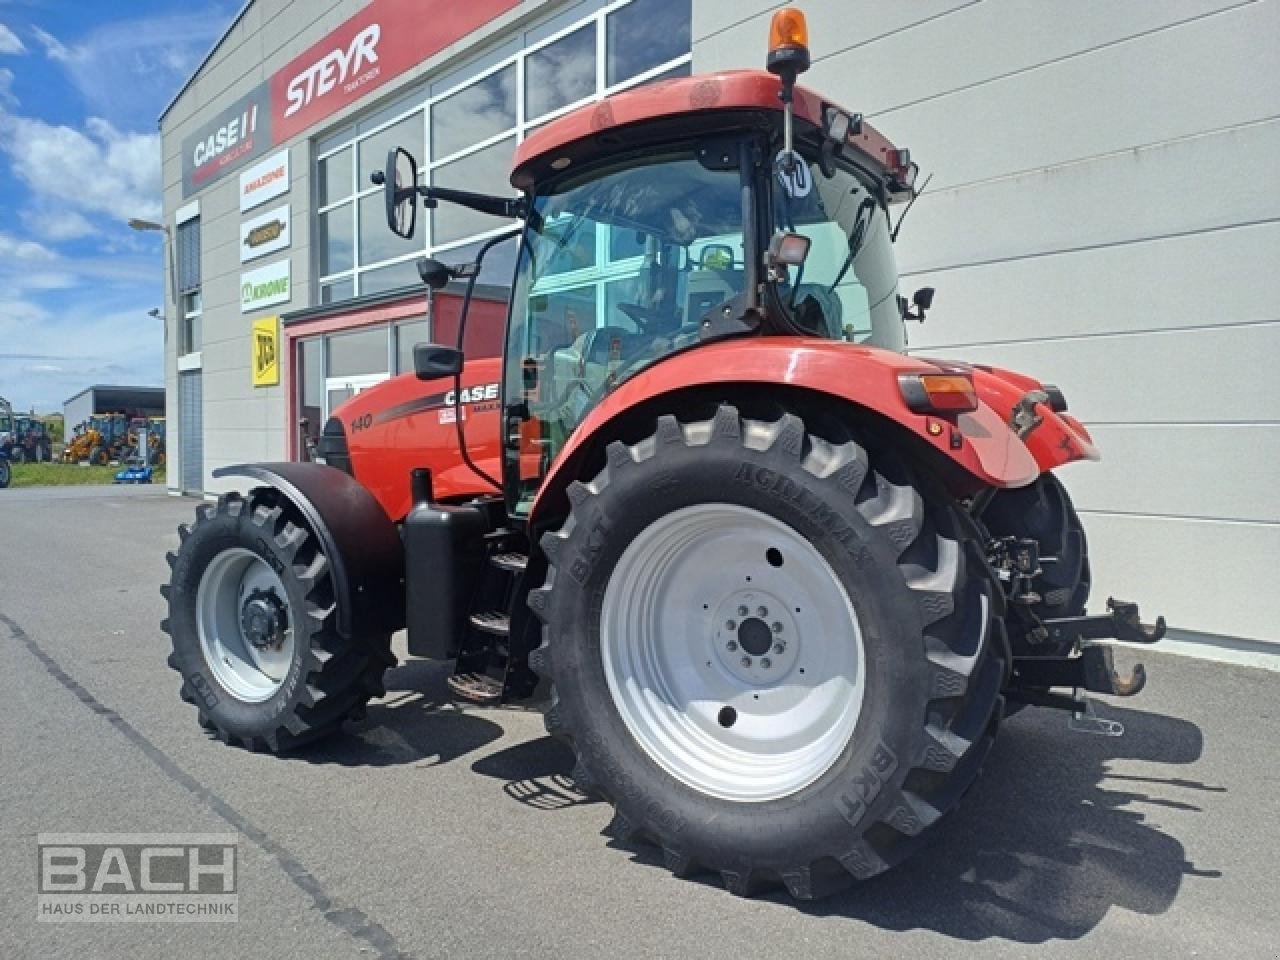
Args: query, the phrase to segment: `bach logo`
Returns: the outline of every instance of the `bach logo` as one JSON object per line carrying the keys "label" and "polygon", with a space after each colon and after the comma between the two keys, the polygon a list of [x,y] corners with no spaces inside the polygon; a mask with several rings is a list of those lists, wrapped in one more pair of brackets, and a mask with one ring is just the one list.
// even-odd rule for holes
{"label": "bach logo", "polygon": [[358,86],[361,71],[378,63],[377,46],[381,31],[379,23],[373,23],[357,34],[346,48],[333,49],[294,77],[288,85],[286,93],[289,104],[284,113],[286,119],[310,104],[314,98],[324,96],[340,84]]}
{"label": "bach logo", "polygon": [[235,922],[238,918],[238,870],[237,839],[234,834],[39,834],[37,838],[37,920],[45,922]]}

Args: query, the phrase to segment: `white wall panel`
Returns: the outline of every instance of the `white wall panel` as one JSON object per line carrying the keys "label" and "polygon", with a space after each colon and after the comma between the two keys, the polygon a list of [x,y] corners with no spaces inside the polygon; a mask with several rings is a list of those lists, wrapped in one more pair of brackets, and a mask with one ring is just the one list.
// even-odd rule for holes
{"label": "white wall panel", "polygon": [[1093,581],[1090,611],[1102,612],[1107,596],[1141,602],[1144,617],[1162,614],[1177,628],[1219,635],[1226,634],[1257,640],[1280,642],[1280,592],[1274,588],[1272,573],[1280,556],[1280,525],[1173,520],[1086,513],[1082,516],[1089,542]]}
{"label": "white wall panel", "polygon": [[[1280,32],[1280,3],[1257,3],[1012,75],[874,117],[874,123],[896,143],[908,145],[924,170],[934,172],[933,186],[943,188],[1215,130],[1280,115],[1280,74],[1268,54]],[[847,55],[854,61],[846,70],[856,70],[859,49]],[[992,59],[993,69],[1004,69],[1003,61]]]}
{"label": "white wall panel", "polygon": [[928,351],[928,355],[1001,365],[1062,386],[1074,415],[1084,421],[1171,423],[1186,422],[1262,421],[1280,422],[1280,390],[1276,385],[1276,362],[1280,355],[1280,321],[1238,327],[1117,334],[1065,341],[1046,339],[1009,344]]}
{"label": "white wall panel", "polygon": [[[1110,330],[1180,328],[1280,319],[1280,271],[1273,269],[1280,255],[1280,221],[1258,225],[1004,261],[979,266],[914,274],[904,277],[904,290],[934,285],[938,295],[925,323],[909,325],[910,345],[915,352],[940,347],[1093,334]],[[903,231],[903,242],[917,227],[910,219]]]}
{"label": "white wall panel", "polygon": [[1269,121],[1224,132],[1128,151],[961,188],[926,193],[911,213],[910,229],[903,232],[899,247],[899,262],[904,272],[920,271],[1217,228],[1280,218],[1280,121]]}
{"label": "white wall panel", "polygon": [[[1069,465],[1061,474],[1078,508],[1098,511],[1148,514],[1157,516],[1214,518],[1280,524],[1280,427],[1280,423],[1190,424],[1088,424],[1101,454],[1101,461]],[[1242,417],[1252,411],[1240,410]]]}

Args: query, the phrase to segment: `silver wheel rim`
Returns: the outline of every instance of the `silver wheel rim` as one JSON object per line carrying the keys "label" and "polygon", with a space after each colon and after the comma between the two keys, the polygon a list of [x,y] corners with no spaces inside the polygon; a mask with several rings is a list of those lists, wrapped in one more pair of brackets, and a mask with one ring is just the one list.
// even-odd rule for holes
{"label": "silver wheel rim", "polygon": [[[198,633],[204,658],[220,684],[235,697],[245,702],[262,702],[271,698],[283,685],[294,657],[294,629],[286,591],[278,574],[258,555],[244,548],[235,547],[221,552],[210,562],[200,580],[196,601]],[[267,637],[255,617],[274,607],[280,612],[276,627]]]}
{"label": "silver wheel rim", "polygon": [[704,794],[738,802],[761,802],[788,796],[814,782],[836,762],[853,735],[864,698],[865,656],[859,622],[845,589],[819,551],[792,528],[760,511],[738,505],[710,503],[678,509],[649,525],[625,549],[606,586],[600,624],[603,668],[612,698],[628,730],[650,757],[672,776]]}

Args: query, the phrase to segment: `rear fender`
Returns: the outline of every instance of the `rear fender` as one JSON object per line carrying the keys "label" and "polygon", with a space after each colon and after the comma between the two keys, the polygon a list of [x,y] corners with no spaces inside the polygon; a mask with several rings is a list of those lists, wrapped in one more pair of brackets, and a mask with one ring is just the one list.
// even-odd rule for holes
{"label": "rear fender", "polygon": [[903,399],[897,378],[903,374],[939,372],[934,364],[881,349],[825,340],[784,337],[769,337],[716,343],[671,356],[622,384],[590,412],[560,453],[544,481],[529,516],[536,525],[540,512],[563,502],[564,491],[578,475],[584,455],[612,432],[622,417],[639,406],[672,396],[698,387],[798,388],[861,408],[908,432],[956,467],[965,494],[986,487],[1020,487],[1032,482],[1040,472],[1032,455],[994,410],[982,403],[977,410],[954,420],[911,412]]}
{"label": "rear fender", "polygon": [[[404,554],[397,528],[370,492],[341,470],[316,463],[283,462],[228,466],[214,471],[214,477],[248,477],[284,497],[299,512],[327,556],[334,587],[339,631],[345,637],[398,630],[405,625]],[[251,496],[261,496],[263,488],[255,488]]]}

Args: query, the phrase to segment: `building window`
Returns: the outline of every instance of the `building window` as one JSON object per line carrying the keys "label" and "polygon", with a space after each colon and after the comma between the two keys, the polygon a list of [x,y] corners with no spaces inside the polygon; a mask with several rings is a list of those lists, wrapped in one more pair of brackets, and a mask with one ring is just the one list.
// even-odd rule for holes
{"label": "building window", "polygon": [[179,354],[190,354],[201,350],[201,317],[202,313],[200,220],[198,216],[177,225],[175,244],[176,248],[177,292],[181,310],[181,323],[178,347]]}
{"label": "building window", "polygon": [[[691,0],[629,0],[621,5],[597,0],[595,11],[568,22],[566,17],[531,28],[513,41],[523,48],[491,57],[470,76],[459,73],[412,93],[318,141],[316,229],[320,303],[328,303],[418,283],[413,263],[425,253],[453,263],[465,260],[483,239],[506,228],[506,223],[445,203],[419,218],[419,231],[413,241],[402,241],[386,229],[381,189],[371,184],[368,174],[384,165],[388,150],[403,145],[418,158],[425,183],[500,194],[514,193],[508,181],[514,146],[539,125],[588,102],[642,83],[689,74],[691,61]],[[506,269],[497,283],[510,284],[511,270]]]}
{"label": "building window", "polygon": [[202,344],[202,299],[199,290],[182,295],[182,322],[179,343],[179,354],[185,355],[200,351]]}

